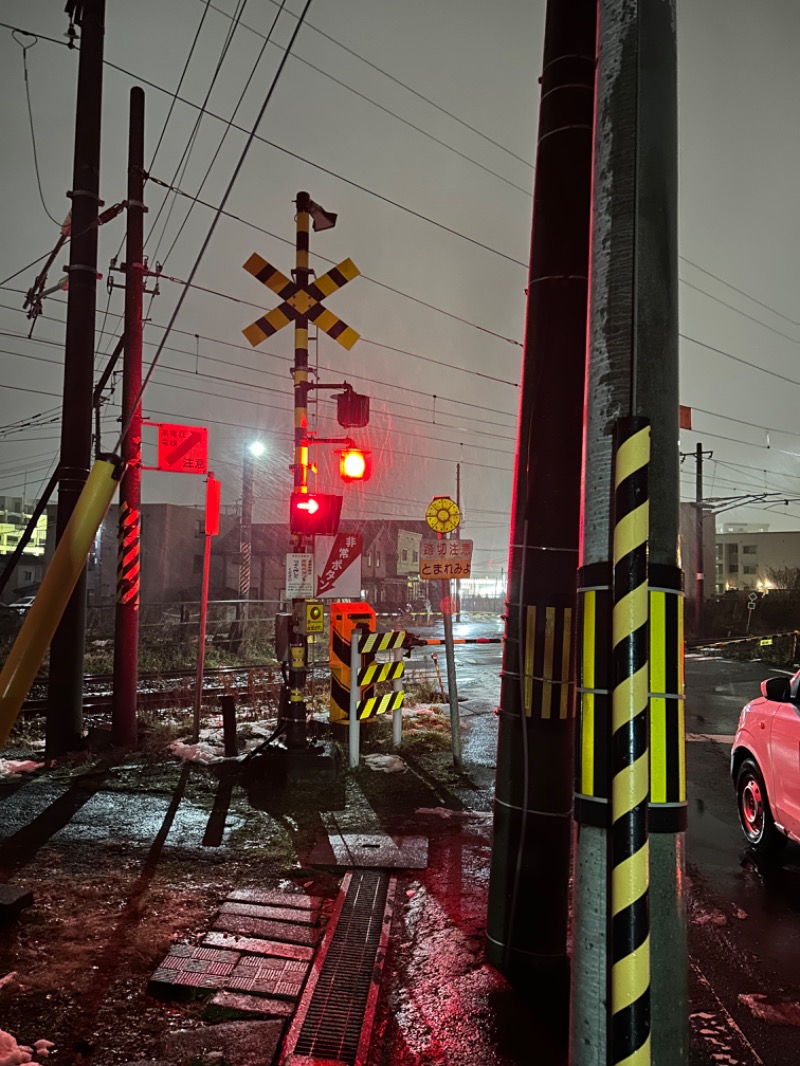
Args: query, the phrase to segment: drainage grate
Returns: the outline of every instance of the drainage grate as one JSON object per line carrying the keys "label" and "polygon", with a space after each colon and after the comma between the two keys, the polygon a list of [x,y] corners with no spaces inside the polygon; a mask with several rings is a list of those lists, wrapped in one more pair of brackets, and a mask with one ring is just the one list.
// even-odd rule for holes
{"label": "drainage grate", "polygon": [[346,875],[336,908],[287,1039],[284,1066],[299,1066],[324,1061],[327,1066],[358,1066],[365,1061],[380,983],[389,931],[396,879],[381,871],[357,869]]}

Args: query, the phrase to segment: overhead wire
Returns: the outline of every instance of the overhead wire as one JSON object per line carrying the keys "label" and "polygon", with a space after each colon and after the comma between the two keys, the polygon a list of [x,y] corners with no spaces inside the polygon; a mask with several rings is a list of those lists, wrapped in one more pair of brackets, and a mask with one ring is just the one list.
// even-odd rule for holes
{"label": "overhead wire", "polygon": [[33,43],[28,45],[23,44],[18,35],[19,31],[14,31],[11,36],[22,49],[24,85],[31,136],[34,166],[37,187],[41,204],[46,215],[55,225],[60,226],[59,222],[51,213],[48,208],[44,197],[41,180],[31,99],[27,58],[27,51],[38,43],[38,36],[31,34],[25,35],[33,37]]}
{"label": "overhead wire", "polygon": [[[307,0],[295,28],[286,51],[269,88],[226,189],[219,207],[219,211],[214,217],[192,267],[186,285],[182,290],[152,361],[142,383],[140,397],[144,392],[157,364],[163,346],[179,314],[186,295],[215,230],[220,216],[235,183],[255,136],[255,132],[265,113],[295,41],[312,1]],[[128,428],[126,424],[119,439],[123,439]],[[138,402],[138,397],[133,406]]]}

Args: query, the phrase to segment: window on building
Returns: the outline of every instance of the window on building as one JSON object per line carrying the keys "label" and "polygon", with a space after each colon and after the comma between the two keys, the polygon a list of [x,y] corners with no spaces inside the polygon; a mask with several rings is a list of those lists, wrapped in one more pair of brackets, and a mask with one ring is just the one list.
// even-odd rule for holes
{"label": "window on building", "polygon": [[718,543],[715,546],[716,556],[719,560],[722,556],[723,552],[723,548],[722,544]]}
{"label": "window on building", "polygon": [[376,550],[376,561],[375,563],[376,569],[381,567],[381,554],[379,550]]}
{"label": "window on building", "polygon": [[743,554],[757,554],[757,545],[743,545]]}
{"label": "window on building", "polygon": [[758,567],[755,565],[743,565],[743,573],[746,575],[755,575],[758,571]]}
{"label": "window on building", "polygon": [[738,574],[738,562],[733,564],[729,564],[728,569],[730,574]]}
{"label": "window on building", "polygon": [[730,543],[726,545],[727,553],[728,557],[734,556],[738,556],[738,543]]}
{"label": "window on building", "polygon": [[408,552],[406,548],[402,549],[402,561],[407,563],[408,559]]}
{"label": "window on building", "polygon": [[372,554],[373,553],[369,552],[366,557],[366,565],[369,567],[373,566],[372,565]]}
{"label": "window on building", "polygon": [[33,582],[33,571],[29,569],[25,569],[22,573],[22,579],[25,584]]}
{"label": "window on building", "polygon": [[419,555],[417,550],[414,550],[412,554],[412,561],[416,564],[419,560]]}

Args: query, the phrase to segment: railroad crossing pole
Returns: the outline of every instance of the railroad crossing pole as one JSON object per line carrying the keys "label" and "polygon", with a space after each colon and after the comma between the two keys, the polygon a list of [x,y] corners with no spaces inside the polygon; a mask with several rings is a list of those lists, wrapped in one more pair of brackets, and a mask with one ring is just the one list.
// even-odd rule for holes
{"label": "railroad crossing pole", "polygon": [[[91,458],[92,409],[97,271],[97,219],[98,215],[105,0],[71,0],[66,7],[81,27],[72,190],[72,234],[68,272],[69,276],[56,538],[61,539],[87,480]],[[86,622],[86,574],[84,568],[63,614],[50,648],[46,758],[50,759],[81,747],[83,727],[83,674]]]}
{"label": "railroad crossing pole", "polygon": [[[292,370],[294,399],[294,459],[292,468],[294,491],[306,493],[308,488],[308,318],[299,304],[295,320],[294,339],[295,356]],[[307,740],[305,692],[307,653],[307,637],[292,625],[291,658],[288,671],[289,699],[286,740],[288,749],[304,748]],[[311,202],[308,192],[298,192],[296,203],[296,262],[293,279],[297,285],[307,288],[310,279],[309,248]],[[313,548],[313,536],[292,534],[292,551],[301,553]],[[303,599],[293,600],[293,606],[305,604]]]}
{"label": "railroad crossing pole", "polygon": [[651,426],[649,564],[650,661],[649,694],[650,766],[649,828],[651,1053],[635,1061],[656,1066],[685,1066],[688,1056],[688,1012],[684,853],[686,814],[682,676],[683,620],[682,575],[677,565],[679,509],[677,276],[677,117],[675,0],[600,0],[599,12],[590,311],[588,347],[579,594],[581,685],[575,813],[578,827],[575,879],[570,1066],[607,1066],[610,1045],[607,1012],[608,932],[608,864],[611,726],[610,676],[612,575],[609,503],[613,481],[613,446],[610,429],[624,415],[647,417]]}
{"label": "railroad crossing pole", "polygon": [[[360,335],[325,307],[321,301],[360,274],[353,261],[346,259],[310,284],[309,245],[309,229],[312,218],[315,230],[331,229],[335,224],[337,215],[325,211],[311,200],[307,192],[298,192],[296,202],[296,263],[292,282],[255,252],[244,265],[244,269],[281,297],[283,302],[242,331],[252,346],[256,346],[290,322],[295,324],[295,357],[292,369],[294,406],[294,448],[292,469],[294,493],[308,494],[308,390],[308,321],[326,332],[343,347],[350,351]],[[307,637],[292,624],[289,650],[287,727],[286,732],[287,748],[298,750],[305,747],[307,738],[304,691],[307,668]],[[291,543],[292,552],[302,552],[313,546],[313,535],[293,533]],[[297,597],[292,605],[301,609],[306,600]]]}
{"label": "railroad crossing pole", "polygon": [[143,257],[144,203],[144,91],[135,86],[130,93],[130,117],[127,204],[127,234],[125,272],[125,321],[123,373],[122,422],[125,432],[122,444],[122,457],[127,465],[120,489],[117,578],[114,641],[114,671],[112,713],[112,742],[120,746],[135,746],[137,739],[137,706],[140,582],[141,432],[142,412],[141,407],[144,265]]}

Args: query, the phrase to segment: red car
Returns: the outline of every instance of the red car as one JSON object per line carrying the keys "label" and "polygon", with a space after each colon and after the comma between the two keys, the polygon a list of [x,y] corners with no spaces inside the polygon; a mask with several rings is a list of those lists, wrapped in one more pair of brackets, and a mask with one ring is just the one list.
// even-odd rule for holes
{"label": "red car", "polygon": [[736,790],[739,818],[748,844],[759,856],[775,858],[789,839],[800,842],[800,670],[792,677],[773,677],[761,683],[762,696],[745,705],[741,713],[731,753],[731,773]]}

